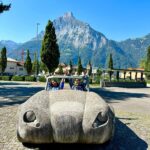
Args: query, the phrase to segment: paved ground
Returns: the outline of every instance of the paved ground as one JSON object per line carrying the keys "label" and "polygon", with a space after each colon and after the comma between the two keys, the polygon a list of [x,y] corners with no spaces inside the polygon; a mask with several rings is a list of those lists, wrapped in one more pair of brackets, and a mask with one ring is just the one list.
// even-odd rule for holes
{"label": "paved ground", "polygon": [[100,149],[109,150],[113,149],[116,150],[143,150],[150,149],[150,137],[150,88],[138,89],[113,88],[108,88],[100,89],[93,86],[93,91],[97,93],[105,99],[109,104],[113,105],[115,110],[116,116],[116,129],[114,137],[110,142],[103,145],[63,145],[57,144],[53,145],[26,145],[24,146],[20,143],[18,141],[16,137],[16,127],[17,111],[18,105],[24,102],[27,98],[31,96],[35,93],[43,89],[43,85],[29,84],[28,83],[24,84],[17,83],[13,82],[9,83],[10,82],[0,82],[0,150],[19,150],[34,149],[45,150],[54,148],[53,149],[62,150],[72,150],[76,149],[81,150],[102,150]]}

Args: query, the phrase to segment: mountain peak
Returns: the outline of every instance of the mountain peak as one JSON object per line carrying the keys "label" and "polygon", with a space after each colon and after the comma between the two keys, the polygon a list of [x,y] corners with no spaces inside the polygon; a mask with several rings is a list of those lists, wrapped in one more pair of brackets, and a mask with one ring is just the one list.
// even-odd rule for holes
{"label": "mountain peak", "polygon": [[63,16],[63,18],[74,18],[74,16],[72,12],[66,12]]}

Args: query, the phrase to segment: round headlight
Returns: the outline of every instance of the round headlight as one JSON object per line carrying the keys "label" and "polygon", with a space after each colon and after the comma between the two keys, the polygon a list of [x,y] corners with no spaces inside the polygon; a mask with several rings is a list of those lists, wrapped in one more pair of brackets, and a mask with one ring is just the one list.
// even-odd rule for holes
{"label": "round headlight", "polygon": [[102,112],[100,112],[97,116],[92,125],[94,129],[95,128],[96,128],[106,123],[108,119],[108,115]]}
{"label": "round headlight", "polygon": [[27,111],[24,115],[23,119],[24,119],[25,122],[34,122],[36,119],[35,113],[32,111]]}

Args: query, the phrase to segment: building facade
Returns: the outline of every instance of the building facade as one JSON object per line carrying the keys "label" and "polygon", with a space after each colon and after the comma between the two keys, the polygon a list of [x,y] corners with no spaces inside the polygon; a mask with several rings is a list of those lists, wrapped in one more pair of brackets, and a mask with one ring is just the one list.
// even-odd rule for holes
{"label": "building facade", "polygon": [[7,58],[7,66],[4,73],[10,75],[27,75],[27,72],[24,66],[24,63],[22,62],[20,62],[16,60],[11,58]]}

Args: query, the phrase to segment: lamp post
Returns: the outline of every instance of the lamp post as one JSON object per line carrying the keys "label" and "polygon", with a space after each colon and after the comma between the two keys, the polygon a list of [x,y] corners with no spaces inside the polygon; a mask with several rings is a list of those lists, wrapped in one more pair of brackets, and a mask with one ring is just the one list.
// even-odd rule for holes
{"label": "lamp post", "polygon": [[39,23],[35,24],[37,25],[37,37],[36,35],[37,39],[37,52],[36,53],[37,57],[36,55],[37,59],[36,70],[36,75],[38,75],[38,55],[39,57],[38,52],[38,26],[41,24]]}

